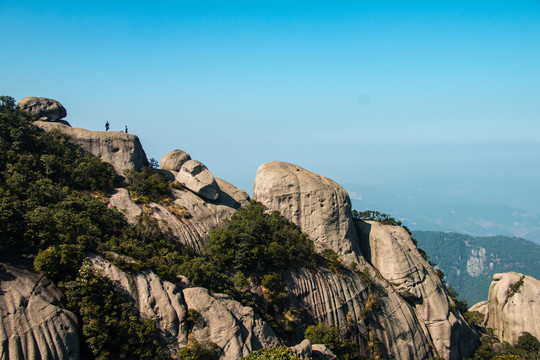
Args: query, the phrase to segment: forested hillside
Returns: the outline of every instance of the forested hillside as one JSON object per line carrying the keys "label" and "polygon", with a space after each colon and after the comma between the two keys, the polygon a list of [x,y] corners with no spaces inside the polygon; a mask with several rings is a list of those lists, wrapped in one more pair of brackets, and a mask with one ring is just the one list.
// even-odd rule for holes
{"label": "forested hillside", "polygon": [[462,298],[466,300],[470,306],[476,303],[487,299],[489,287],[492,280],[493,274],[512,271],[521,273],[540,279],[540,246],[524,239],[504,236],[476,237],[455,233],[424,231],[414,231],[413,235],[418,241],[418,246],[426,251],[430,261],[435,262],[444,272],[446,281],[455,288]]}

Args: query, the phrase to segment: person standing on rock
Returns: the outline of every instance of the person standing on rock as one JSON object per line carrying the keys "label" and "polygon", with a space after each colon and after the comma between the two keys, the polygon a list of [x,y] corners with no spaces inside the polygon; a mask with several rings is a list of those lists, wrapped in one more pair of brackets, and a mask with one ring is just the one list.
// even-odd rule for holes
{"label": "person standing on rock", "polygon": [[105,126],[106,131],[109,131],[109,123],[107,120]]}
{"label": "person standing on rock", "polygon": [[128,128],[126,124],[125,129],[125,133],[128,133]]}

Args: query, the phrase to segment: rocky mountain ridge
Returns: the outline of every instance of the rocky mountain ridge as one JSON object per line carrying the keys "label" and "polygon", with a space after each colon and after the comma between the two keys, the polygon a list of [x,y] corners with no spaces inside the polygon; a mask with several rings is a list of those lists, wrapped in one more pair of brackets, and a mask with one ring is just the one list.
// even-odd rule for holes
{"label": "rocky mountain ridge", "polygon": [[[316,270],[300,267],[279,270],[286,290],[285,298],[293,324],[289,340],[299,344],[308,325],[320,323],[335,326],[355,343],[360,356],[399,359],[425,359],[440,356],[446,359],[461,359],[473,353],[478,343],[478,334],[463,318],[448,295],[445,287],[432,268],[420,255],[408,233],[403,228],[371,222],[357,222],[352,219],[349,195],[334,181],[295,165],[281,162],[272,162],[259,167],[254,186],[254,198],[269,209],[278,211],[312,239],[317,253],[328,256],[325,264],[318,264]],[[237,359],[255,350],[282,344],[268,324],[250,308],[226,295],[213,294],[181,276],[172,282],[163,280],[150,269],[144,269],[128,274],[103,257],[87,254],[86,259],[115,285],[116,290],[133,301],[140,317],[154,320],[161,337],[161,343],[173,358],[194,339],[200,343],[215,343],[222,359]],[[201,251],[208,244],[210,231],[221,226],[240,208],[249,205],[248,193],[220,179],[215,178],[205,166],[180,150],[175,150],[162,158],[162,171],[179,184],[179,188],[171,190],[167,202],[136,203],[124,187],[113,188],[107,196],[106,202],[124,213],[128,220],[134,223],[141,214],[157,220],[160,227],[171,235],[175,242]],[[70,135],[70,141],[113,165],[120,176],[126,168],[134,170],[147,163],[143,148],[135,146],[138,140],[123,133],[74,131],[66,124],[37,122],[41,128],[63,130]],[[21,343],[24,350],[9,358],[27,358],[33,353],[48,354],[42,358],[76,359],[79,355],[76,344],[80,326],[74,321],[68,322],[53,334],[61,340],[29,343],[17,332],[10,333],[9,342]],[[294,349],[311,355],[326,353],[304,344]],[[41,328],[31,321],[17,326],[40,334]],[[263,294],[269,290],[252,282],[250,291]],[[2,308],[3,327],[7,324],[6,311]],[[3,352],[9,349],[3,341]],[[127,151],[120,151],[119,142]],[[0,298],[8,299],[5,291]]]}

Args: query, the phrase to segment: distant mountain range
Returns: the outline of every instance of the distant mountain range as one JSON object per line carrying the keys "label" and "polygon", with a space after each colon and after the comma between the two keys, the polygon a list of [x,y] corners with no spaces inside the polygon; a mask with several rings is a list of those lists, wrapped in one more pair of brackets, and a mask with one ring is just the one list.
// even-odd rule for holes
{"label": "distant mountain range", "polygon": [[445,281],[456,289],[461,299],[465,299],[470,306],[480,301],[487,300],[488,292],[492,280],[493,274],[512,271],[521,273],[540,279],[540,246],[530,241],[521,238],[504,236],[477,237],[451,232],[423,231],[413,231],[413,237],[418,240],[418,246],[426,251],[430,261],[437,263],[445,275]]}
{"label": "distant mountain range", "polygon": [[347,184],[346,188],[351,196],[353,208],[360,210],[376,210],[384,212],[401,221],[412,230],[429,231],[451,231],[476,236],[494,236],[499,235],[521,237],[540,244],[540,203],[538,185],[523,186],[521,190],[511,189],[506,193],[497,193],[492,184],[486,184],[485,188],[472,188],[467,191],[460,191],[459,185],[433,182],[437,184],[413,184],[405,183],[398,187],[396,185],[365,187],[355,184]]}

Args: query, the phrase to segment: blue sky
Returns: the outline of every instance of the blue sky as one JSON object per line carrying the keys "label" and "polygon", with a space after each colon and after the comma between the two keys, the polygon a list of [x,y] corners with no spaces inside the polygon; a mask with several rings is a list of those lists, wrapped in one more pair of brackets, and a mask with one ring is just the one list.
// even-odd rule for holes
{"label": "blue sky", "polygon": [[[487,183],[512,189],[513,198],[523,198],[523,205],[540,202],[540,152],[540,1],[357,1],[311,2],[115,1],[0,1],[1,54],[0,59],[0,92],[19,99],[25,96],[43,96],[58,99],[67,109],[71,125],[100,131],[108,120],[115,131],[127,126],[140,137],[149,157],[157,158],[178,147],[207,165],[215,174],[250,192],[258,165],[273,160],[289,161],[354,187],[408,184],[420,181],[438,189],[478,188]],[[508,203],[509,199],[486,195],[485,201]]]}

